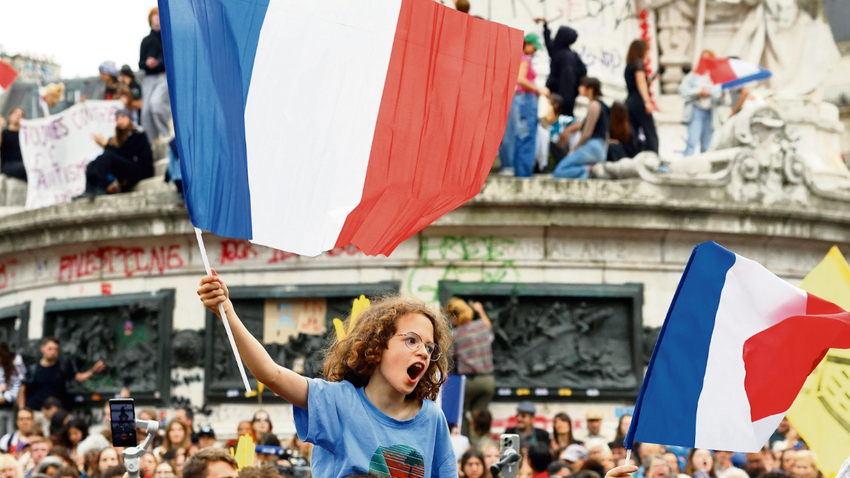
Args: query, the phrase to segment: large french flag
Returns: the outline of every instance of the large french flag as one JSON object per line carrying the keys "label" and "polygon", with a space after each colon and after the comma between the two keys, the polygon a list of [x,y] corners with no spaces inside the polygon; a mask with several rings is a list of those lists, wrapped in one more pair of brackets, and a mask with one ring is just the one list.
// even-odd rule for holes
{"label": "large french flag", "polygon": [[187,204],[194,225],[222,236],[239,238],[283,250],[311,256],[352,242],[367,254],[390,254],[398,244],[478,193],[490,169],[505,128],[520,61],[523,39],[521,31],[472,17],[429,0],[159,0],[166,67]]}
{"label": "large french flag", "polygon": [[721,85],[723,90],[735,88],[748,83],[769,79],[772,75],[770,71],[757,65],[735,58],[713,57],[703,56],[694,72],[703,76],[707,71],[715,85]]}
{"label": "large french flag", "polygon": [[850,348],[850,315],[839,307],[816,297],[782,280],[757,263],[710,242],[698,245],[693,251],[677,290],[657,342],[636,404],[632,423],[626,438],[626,447],[630,449],[634,441],[744,452],[757,452],[768,440],[796,397],[809,373],[814,369],[830,348]]}
{"label": "large french flag", "polygon": [[0,95],[4,94],[11,86],[14,82],[18,76],[18,72],[9,64],[3,61],[0,61]]}

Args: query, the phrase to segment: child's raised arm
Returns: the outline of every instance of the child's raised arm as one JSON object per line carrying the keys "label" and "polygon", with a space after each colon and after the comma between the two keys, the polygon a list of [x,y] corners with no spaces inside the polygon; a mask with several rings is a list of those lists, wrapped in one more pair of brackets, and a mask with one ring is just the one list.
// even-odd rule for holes
{"label": "child's raised arm", "polygon": [[201,281],[197,292],[205,306],[220,318],[218,304],[222,302],[238,349],[245,364],[256,378],[275,393],[299,408],[307,409],[308,403],[308,383],[304,377],[286,368],[276,364],[259,341],[249,332],[235,313],[226,285],[218,276],[204,276]]}

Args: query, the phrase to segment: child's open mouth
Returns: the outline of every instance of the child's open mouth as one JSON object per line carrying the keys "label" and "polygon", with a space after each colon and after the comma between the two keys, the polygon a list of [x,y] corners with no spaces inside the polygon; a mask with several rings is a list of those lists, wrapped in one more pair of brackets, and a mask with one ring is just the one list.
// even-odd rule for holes
{"label": "child's open mouth", "polygon": [[419,377],[425,369],[424,365],[421,363],[416,363],[407,368],[407,372],[409,379],[411,383],[415,383]]}

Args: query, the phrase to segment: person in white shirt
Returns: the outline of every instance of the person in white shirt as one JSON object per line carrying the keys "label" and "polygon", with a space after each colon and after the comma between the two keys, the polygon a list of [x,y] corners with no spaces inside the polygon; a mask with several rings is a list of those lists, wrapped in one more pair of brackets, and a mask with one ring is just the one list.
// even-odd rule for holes
{"label": "person in white shirt", "polygon": [[9,346],[6,342],[0,342],[0,435],[4,435],[10,433],[14,430],[14,423],[15,418],[14,407],[26,370],[21,356],[12,352]]}

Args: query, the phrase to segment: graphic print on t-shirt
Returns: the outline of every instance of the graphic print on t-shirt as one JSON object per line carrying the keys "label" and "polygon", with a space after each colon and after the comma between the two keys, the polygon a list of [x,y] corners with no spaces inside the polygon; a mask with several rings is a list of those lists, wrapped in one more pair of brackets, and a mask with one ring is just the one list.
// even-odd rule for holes
{"label": "graphic print on t-shirt", "polygon": [[425,473],[424,460],[423,455],[413,448],[405,445],[396,445],[389,447],[379,447],[374,454],[370,463],[370,475],[385,478],[424,478]]}

